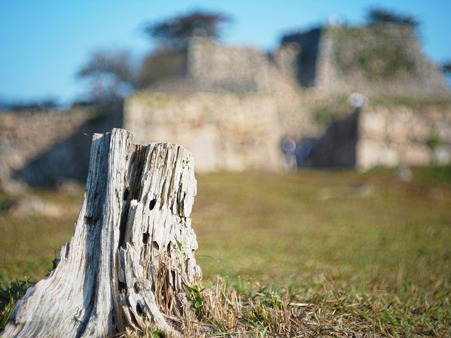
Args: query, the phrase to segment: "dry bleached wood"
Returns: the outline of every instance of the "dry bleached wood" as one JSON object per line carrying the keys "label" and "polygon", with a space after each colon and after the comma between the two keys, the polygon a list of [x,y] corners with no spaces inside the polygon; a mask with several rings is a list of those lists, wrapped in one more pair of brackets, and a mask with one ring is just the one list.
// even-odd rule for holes
{"label": "dry bleached wood", "polygon": [[131,132],[115,128],[111,133],[94,135],[91,150],[91,159],[84,200],[71,242],[62,247],[60,262],[49,278],[41,281],[27,291],[26,295],[16,304],[16,309],[11,320],[3,332],[3,337],[100,337],[111,336],[124,331],[126,327],[136,328],[142,326],[143,314],[147,315],[159,328],[173,336],[179,335],[176,318],[180,318],[190,305],[186,298],[184,284],[193,285],[201,278],[201,272],[195,261],[194,252],[197,248],[196,236],[191,226],[190,215],[196,191],[192,154],[180,146],[172,144],[150,144],[146,146],[133,144]]}

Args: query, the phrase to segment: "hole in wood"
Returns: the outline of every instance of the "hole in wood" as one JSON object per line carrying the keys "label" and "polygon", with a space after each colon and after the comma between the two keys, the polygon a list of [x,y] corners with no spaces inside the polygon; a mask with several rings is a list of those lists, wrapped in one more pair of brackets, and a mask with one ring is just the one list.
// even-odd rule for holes
{"label": "hole in wood", "polygon": [[156,204],[156,199],[152,199],[149,204],[149,209],[152,210],[153,210]]}
{"label": "hole in wood", "polygon": [[129,187],[128,189],[127,187],[124,191],[123,196],[123,200],[126,201],[128,200],[130,193]]}
{"label": "hole in wood", "polygon": [[153,241],[152,244],[153,249],[157,250],[158,251],[159,250],[159,246],[157,242],[155,241]]}
{"label": "hole in wood", "polygon": [[142,242],[145,244],[147,244],[149,240],[150,235],[148,234],[150,233],[143,233],[143,237]]}
{"label": "hole in wood", "polygon": [[136,313],[139,315],[137,316],[142,316],[143,314],[143,312],[139,304],[137,304],[136,307]]}

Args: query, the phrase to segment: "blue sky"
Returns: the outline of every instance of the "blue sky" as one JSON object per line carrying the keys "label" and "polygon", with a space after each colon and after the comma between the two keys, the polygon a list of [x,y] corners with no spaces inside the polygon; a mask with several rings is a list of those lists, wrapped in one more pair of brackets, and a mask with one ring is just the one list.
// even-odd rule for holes
{"label": "blue sky", "polygon": [[76,79],[75,73],[86,60],[91,52],[100,48],[127,48],[139,57],[152,47],[142,32],[143,23],[157,21],[195,9],[213,10],[232,15],[234,22],[228,27],[223,39],[225,43],[250,45],[266,50],[274,49],[284,33],[297,29],[306,29],[334,17],[352,24],[363,23],[368,7],[377,6],[416,16],[421,21],[420,36],[426,54],[436,63],[451,59],[451,0],[400,0],[394,1],[338,0],[217,0],[189,1],[185,0],[0,0],[0,100],[35,100],[51,97],[66,103],[86,92],[85,83]]}

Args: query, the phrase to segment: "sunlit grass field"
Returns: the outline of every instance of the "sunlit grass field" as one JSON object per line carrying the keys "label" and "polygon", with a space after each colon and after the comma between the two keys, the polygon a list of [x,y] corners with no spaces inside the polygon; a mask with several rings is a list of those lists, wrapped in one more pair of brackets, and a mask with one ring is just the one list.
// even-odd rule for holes
{"label": "sunlit grass field", "polygon": [[[198,187],[192,218],[199,245],[196,258],[203,271],[203,283],[206,288],[213,286],[218,275],[226,279],[231,287],[250,294],[256,290],[272,290],[278,294],[287,293],[300,308],[311,335],[351,336],[361,332],[384,336],[451,336],[451,263],[451,167],[413,169],[411,181],[404,181],[391,169],[376,169],[371,172],[306,170],[283,174],[256,172],[236,173],[217,173],[197,175]],[[62,244],[70,240],[75,222],[83,197],[83,187],[67,192],[55,190],[33,190],[19,196],[0,193],[0,285],[5,287],[15,280],[27,277],[35,281],[45,277]]]}
{"label": "sunlit grass field", "polygon": [[418,172],[412,183],[403,182],[387,171],[362,174],[347,172],[326,172],[306,171],[290,175],[274,175],[261,173],[245,174],[216,174],[199,178],[199,190],[193,218],[199,241],[198,259],[208,280],[219,274],[268,283],[310,284],[320,279],[325,278],[354,287],[376,286],[399,287],[407,281],[423,286],[429,286],[432,281],[443,283],[450,277],[448,268],[451,250],[451,187],[440,182],[426,183]]}

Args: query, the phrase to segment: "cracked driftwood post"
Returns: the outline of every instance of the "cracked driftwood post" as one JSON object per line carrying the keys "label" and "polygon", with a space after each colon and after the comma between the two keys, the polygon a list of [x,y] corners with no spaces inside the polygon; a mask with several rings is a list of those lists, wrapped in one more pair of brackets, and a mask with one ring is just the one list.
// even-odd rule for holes
{"label": "cracked driftwood post", "polygon": [[180,318],[190,306],[186,299],[184,285],[193,285],[201,278],[201,272],[194,259],[194,251],[197,247],[196,237],[191,225],[190,215],[196,191],[192,154],[178,145],[157,143],[145,146],[132,143],[132,134],[125,130],[115,129],[110,133],[94,135],[91,150],[91,159],[84,200],[71,242],[61,248],[61,260],[49,277],[30,288],[22,299],[18,301],[13,315],[3,333],[3,337],[105,337],[124,332],[126,328],[135,329],[143,325],[143,313],[154,322],[157,327],[172,336],[179,336]]}

